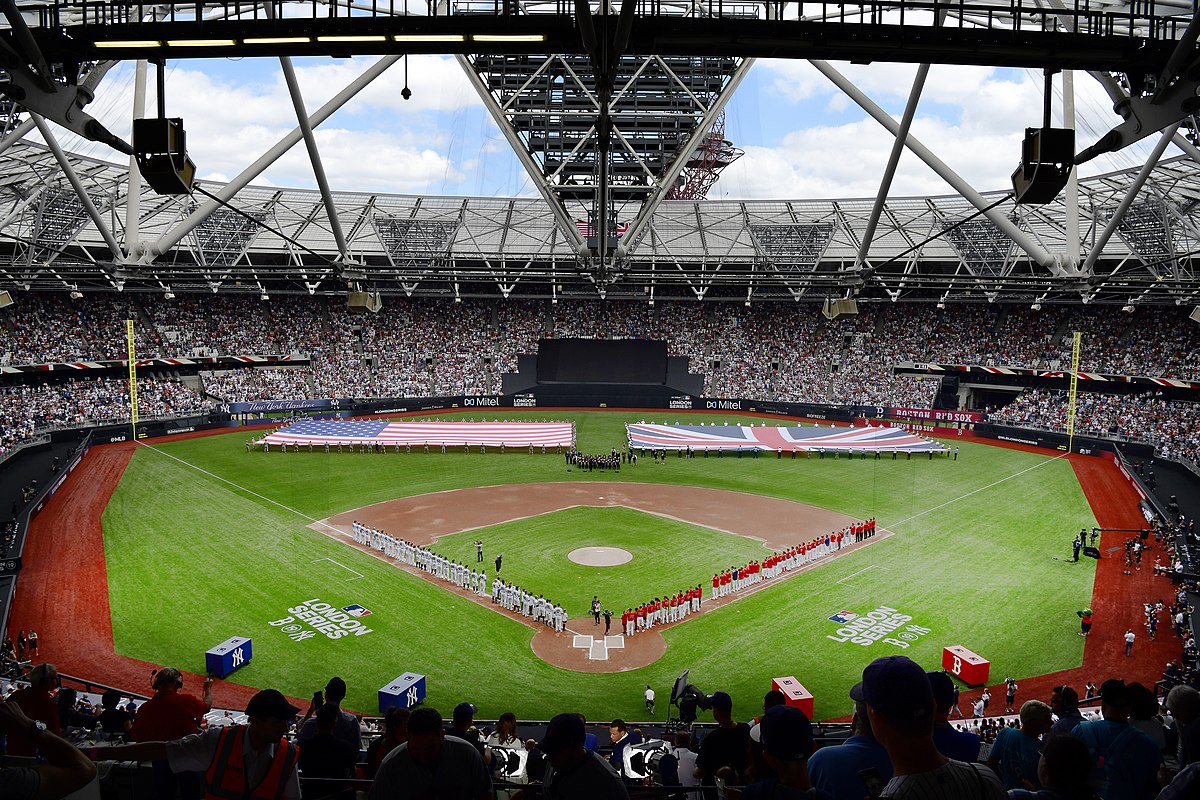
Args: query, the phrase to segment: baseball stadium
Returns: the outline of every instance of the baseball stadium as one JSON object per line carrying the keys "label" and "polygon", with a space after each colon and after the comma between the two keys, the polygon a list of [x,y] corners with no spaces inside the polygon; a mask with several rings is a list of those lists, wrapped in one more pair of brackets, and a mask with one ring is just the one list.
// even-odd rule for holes
{"label": "baseball stadium", "polygon": [[[1178,798],[1200,789],[1200,649],[1196,647],[1200,494],[1200,140],[1194,110],[1197,19],[1184,5],[870,2],[855,4],[514,4],[208,3],[144,6],[18,1],[0,24],[8,83],[0,85],[0,694],[3,774],[34,797],[260,797],[223,777],[226,734],[245,731],[248,755],[268,721],[274,799],[423,797],[718,797],[752,797],[762,783],[806,797],[916,796],[903,759],[916,716],[974,740],[976,757],[936,756],[991,790],[1043,789],[1063,798]],[[835,146],[876,188],[837,173],[775,184],[765,143],[733,141],[767,118],[781,77],[830,86],[826,110],[879,130]],[[474,743],[487,786],[464,789],[466,769],[420,794],[401,763],[420,762],[420,725],[435,717],[439,748]],[[942,126],[957,81],[1023,87],[1021,105],[988,117],[986,138]],[[354,729],[346,773],[324,774],[304,753],[336,724]],[[585,730],[601,742],[586,789],[555,782]],[[1147,747],[1127,772],[1089,738],[1120,724]],[[391,151],[448,159],[439,183],[406,184]],[[384,140],[359,123],[393,100],[417,110]],[[829,763],[867,739],[883,760],[852,771],[852,793]],[[142,723],[165,697],[192,696],[184,729]],[[727,728],[752,743],[744,764],[713,760]],[[248,90],[255,69],[269,71],[284,114]],[[435,108],[462,83],[470,105],[449,123]],[[1051,767],[1073,746],[1087,760],[1074,783]],[[61,739],[110,768],[87,771],[55,748]],[[407,743],[390,740],[397,710],[415,726]],[[137,749],[188,735],[189,769],[180,750]],[[987,163],[997,143],[1008,149],[998,181]],[[902,92],[877,82],[888,68],[904,74]],[[162,784],[166,773],[203,775],[198,784]],[[129,722],[110,730],[101,713],[119,708]],[[205,110],[247,125],[222,131]]]}

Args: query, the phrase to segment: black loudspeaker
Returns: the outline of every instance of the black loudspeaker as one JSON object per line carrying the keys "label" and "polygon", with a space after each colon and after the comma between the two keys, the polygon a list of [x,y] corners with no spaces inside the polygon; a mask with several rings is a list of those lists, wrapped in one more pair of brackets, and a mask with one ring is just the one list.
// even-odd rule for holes
{"label": "black loudspeaker", "polygon": [[1075,139],[1075,132],[1071,129],[1043,128],[1027,128],[1023,144],[1021,166],[1011,175],[1016,204],[1044,204],[1053,201],[1066,185],[1073,167]]}
{"label": "black loudspeaker", "polygon": [[145,180],[157,193],[167,195],[190,194],[197,167],[186,154],[186,136],[181,118],[148,118],[133,120],[133,147],[140,172]]}

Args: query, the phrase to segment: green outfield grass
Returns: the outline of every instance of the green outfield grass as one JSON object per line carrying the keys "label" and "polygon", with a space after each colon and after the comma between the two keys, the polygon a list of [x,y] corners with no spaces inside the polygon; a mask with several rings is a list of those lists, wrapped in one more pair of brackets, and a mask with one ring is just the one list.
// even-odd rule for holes
{"label": "green outfield grass", "polygon": [[[871,658],[901,651],[934,669],[946,644],[963,644],[993,660],[993,676],[1031,676],[1079,665],[1083,651],[1074,611],[1090,601],[1095,565],[1066,563],[1072,533],[1095,522],[1070,465],[1062,458],[962,443],[959,460],[675,459],[659,465],[643,460],[618,474],[568,472],[560,455],[245,453],[242,433],[163,443],[137,451],[104,516],[105,546],[116,647],[123,654],[200,672],[204,650],[233,634],[253,637],[256,658],[233,679],[306,697],[336,673],[350,682],[349,706],[374,712],[376,689],[406,670],[428,674],[429,703],[446,712],[463,698],[478,703],[482,718],[513,710],[523,718],[547,718],[559,710],[577,710],[593,718],[643,718],[641,691],[648,682],[664,695],[682,669],[706,692],[729,690],[743,716],[750,716],[774,675],[796,675],[816,696],[819,719],[848,713],[847,691]],[[681,483],[782,497],[862,518],[873,516],[897,535],[667,631],[668,653],[654,665],[624,673],[582,674],[551,667],[531,653],[531,630],[308,528],[314,520],[395,497],[460,487],[551,480]],[[764,551],[759,543],[624,509],[573,509],[444,539],[437,547],[472,564],[478,536],[505,553],[504,575],[582,614],[593,593],[615,608],[710,578],[714,569]],[[623,442],[626,421],[683,422],[687,413],[539,412],[460,414],[467,418],[574,419],[581,449],[601,453]],[[370,608],[368,635],[292,640],[286,632],[289,610],[309,600]],[[839,626],[827,618],[842,609],[864,614],[885,605],[913,618],[909,638],[863,646],[833,639]],[[586,570],[565,559],[570,549],[591,543],[627,547],[636,558],[624,567]],[[734,422],[739,417],[706,415],[707,422]]]}

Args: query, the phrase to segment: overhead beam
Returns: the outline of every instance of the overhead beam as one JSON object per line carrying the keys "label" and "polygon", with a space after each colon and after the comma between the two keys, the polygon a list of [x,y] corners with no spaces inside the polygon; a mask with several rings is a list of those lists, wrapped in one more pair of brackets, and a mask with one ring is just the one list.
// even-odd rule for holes
{"label": "overhead beam", "polygon": [[[1132,16],[1128,11],[1078,12],[1076,31],[1055,30],[1054,20],[1065,12],[1030,6],[1018,8],[1021,25],[991,28],[970,24],[934,27],[914,12],[905,24],[884,24],[848,16],[840,5],[827,4],[824,18],[802,20],[686,17],[666,13],[641,15],[628,36],[628,52],[632,53],[982,65],[1011,67],[1160,72],[1176,47],[1169,35],[1181,35],[1190,16],[1181,14],[1175,29],[1160,17]],[[199,58],[369,55],[419,53],[460,54],[584,54],[584,45],[572,14],[452,14],[445,16],[394,16],[382,10],[375,14],[318,17],[320,33],[313,33],[314,18],[253,19],[103,20],[102,14],[89,15],[89,24],[47,24],[32,30],[35,41],[48,60],[78,59]],[[1012,5],[1005,4],[994,18],[1011,23]],[[0,36],[14,45],[14,33]]]}

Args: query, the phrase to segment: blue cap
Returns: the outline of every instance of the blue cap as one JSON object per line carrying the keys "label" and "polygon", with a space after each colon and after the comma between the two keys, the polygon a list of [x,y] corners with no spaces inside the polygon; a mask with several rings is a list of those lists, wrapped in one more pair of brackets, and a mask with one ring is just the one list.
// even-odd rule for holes
{"label": "blue cap", "polygon": [[933,691],[925,670],[906,656],[887,656],[876,659],[864,669],[861,690],[862,699],[879,714],[896,719],[916,720],[932,718],[934,707]]}
{"label": "blue cap", "polygon": [[713,694],[710,699],[711,706],[715,710],[722,710],[728,712],[732,710],[732,700],[729,694],[719,691]]}
{"label": "blue cap", "polygon": [[782,761],[799,761],[808,758],[813,750],[813,734],[811,722],[800,708],[783,705],[769,708],[759,722],[760,740],[765,752]]}

